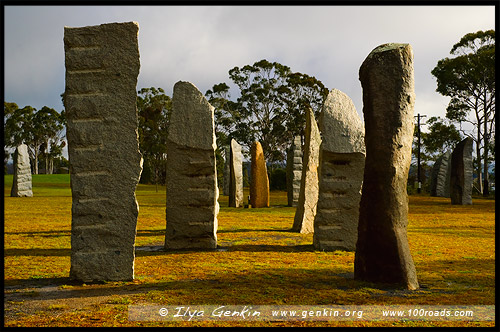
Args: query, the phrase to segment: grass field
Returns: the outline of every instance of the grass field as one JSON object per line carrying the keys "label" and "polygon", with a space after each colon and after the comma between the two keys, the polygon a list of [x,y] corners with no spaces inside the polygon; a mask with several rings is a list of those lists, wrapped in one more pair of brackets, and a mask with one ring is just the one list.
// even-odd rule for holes
{"label": "grass field", "polygon": [[365,321],[295,322],[137,322],[128,320],[128,304],[182,305],[231,305],[235,304],[266,305],[378,305],[385,304],[420,305],[495,305],[495,200],[473,199],[473,206],[451,206],[449,199],[424,196],[410,196],[410,208],[408,236],[421,288],[416,291],[396,290],[380,285],[353,280],[354,252],[319,252],[312,247],[312,236],[290,232],[296,208],[286,207],[286,192],[271,192],[271,208],[259,209],[228,208],[228,196],[220,196],[218,239],[219,249],[212,251],[158,251],[164,240],[165,218],[165,188],[139,184],[136,192],[140,207],[136,243],[135,280],[131,282],[110,282],[99,284],[82,284],[68,279],[70,266],[71,194],[68,175],[34,175],[33,180],[34,198],[10,198],[12,176],[4,176],[4,232],[5,326],[468,326],[494,326],[494,322],[404,322]]}

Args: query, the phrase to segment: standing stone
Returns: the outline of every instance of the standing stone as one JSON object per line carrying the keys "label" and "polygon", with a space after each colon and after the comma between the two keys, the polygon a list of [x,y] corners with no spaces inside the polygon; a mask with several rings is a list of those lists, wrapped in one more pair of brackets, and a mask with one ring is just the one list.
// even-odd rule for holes
{"label": "standing stone", "polygon": [[232,139],[230,149],[230,186],[229,203],[229,207],[239,207],[243,206],[243,169],[242,158],[241,145],[237,143],[234,139]]}
{"label": "standing stone", "polygon": [[461,141],[455,148],[451,156],[451,165],[450,190],[451,204],[458,205],[471,205],[472,203],[473,168],[472,156],[473,142],[472,138],[468,137]]}
{"label": "standing stone", "polygon": [[433,166],[431,173],[430,195],[436,197],[450,197],[450,186],[451,166],[451,162],[450,158],[452,153],[448,151],[441,155],[436,161]]}
{"label": "standing stone", "polygon": [[327,251],[341,250],[354,251],[356,247],[359,215],[359,205],[361,197],[361,190],[363,179],[365,156],[364,131],[363,124],[351,99],[343,92],[333,89],[326,98],[321,115],[320,123],[323,139],[320,150],[319,195],[316,217],[314,221],[314,232],[313,243],[316,249]]}
{"label": "standing stone", "polygon": [[138,45],[138,24],[134,22],[106,24],[79,28],[65,27],[64,36],[66,75],[65,106],[67,117],[67,133],[71,180],[72,202],[71,265],[70,274],[72,278],[84,281],[107,280],[131,280],[134,276],[135,241],[138,209],[135,192],[142,170],[142,157],[139,151],[138,134],[138,121],[136,105],[136,88],[140,65]]}
{"label": "standing stone", "polygon": [[229,196],[230,192],[230,146],[226,146],[224,149],[225,154],[225,158],[223,176],[223,195],[228,196]]}
{"label": "standing stone", "polygon": [[287,190],[288,206],[297,206],[300,191],[302,171],[302,150],[301,145],[302,145],[300,136],[296,136],[290,148],[287,152],[286,182],[287,186]]}
{"label": "standing stone", "polygon": [[407,236],[408,212],[407,180],[410,165],[414,126],[414,105],[415,99],[414,88],[413,52],[410,44],[384,44],[374,49],[365,60],[360,68],[359,75],[363,90],[363,109],[365,124],[366,157],[360,211],[357,242],[354,266],[354,277],[359,280],[395,284],[413,290],[419,288],[414,264],[410,251]]}
{"label": "standing stone", "polygon": [[270,203],[269,198],[269,181],[268,177],[266,164],[263,151],[261,144],[257,141],[252,144],[251,149],[251,172],[250,195],[250,203],[252,208],[269,207]]}
{"label": "standing stone", "polygon": [[305,141],[304,152],[304,163],[302,171],[299,198],[292,229],[294,231],[306,234],[314,232],[314,220],[316,213],[319,189],[318,184],[318,177],[319,155],[321,140],[320,132],[313,113],[312,109],[308,107],[306,115]]}
{"label": "standing stone", "polygon": [[20,144],[22,145],[17,146],[13,159],[14,163],[14,169],[13,182],[11,190],[11,197],[33,197],[32,186],[32,181],[30,161],[27,146],[24,144]]}
{"label": "standing stone", "polygon": [[167,144],[167,172],[168,176],[166,184],[166,226],[165,249],[214,249],[217,245],[217,215],[219,210],[215,152],[216,148],[214,125],[214,107],[210,105],[203,95],[192,83],[179,81],[174,85],[173,94],[173,107]]}

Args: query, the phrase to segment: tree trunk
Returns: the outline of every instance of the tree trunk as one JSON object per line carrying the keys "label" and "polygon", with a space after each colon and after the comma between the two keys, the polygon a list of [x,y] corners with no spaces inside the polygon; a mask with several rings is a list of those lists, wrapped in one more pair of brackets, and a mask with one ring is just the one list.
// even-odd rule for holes
{"label": "tree trunk", "polygon": [[49,163],[49,174],[53,174],[54,172],[54,161],[52,157],[51,156]]}
{"label": "tree trunk", "polygon": [[49,174],[49,147],[48,145],[49,143],[47,139],[46,143],[45,160],[45,174]]}
{"label": "tree trunk", "polygon": [[484,171],[483,179],[484,183],[483,190],[483,197],[488,197],[489,195],[489,183],[488,164],[489,144],[488,140],[489,138],[487,126],[488,124],[488,119],[487,115],[488,115],[486,108],[486,104],[485,103],[484,128],[484,134],[483,132],[484,144],[483,146],[484,150],[484,167],[483,171]]}
{"label": "tree trunk", "polygon": [[33,174],[38,174],[38,153],[35,152],[34,159],[34,169]]}
{"label": "tree trunk", "polygon": [[158,192],[158,169],[155,165],[155,184],[156,192]]}

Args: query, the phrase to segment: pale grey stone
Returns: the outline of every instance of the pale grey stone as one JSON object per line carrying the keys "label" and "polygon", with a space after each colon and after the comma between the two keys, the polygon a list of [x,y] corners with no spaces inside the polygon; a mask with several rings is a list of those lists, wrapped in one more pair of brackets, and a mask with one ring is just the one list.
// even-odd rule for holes
{"label": "pale grey stone", "polygon": [[300,190],[302,171],[303,156],[302,149],[302,144],[300,136],[296,136],[293,141],[291,146],[287,152],[286,178],[287,190],[288,206],[297,206]]}
{"label": "pale grey stone", "polygon": [[323,136],[323,150],[339,153],[365,153],[364,131],[363,124],[350,97],[341,91],[333,88],[329,93],[325,101],[322,114],[319,120],[320,129]]}
{"label": "pale grey stone", "polygon": [[134,276],[135,242],[138,208],[135,193],[142,169],[142,157],[139,151],[136,100],[136,88],[140,65],[138,45],[138,23],[128,22],[78,28],[65,27],[64,38],[66,74],[65,105],[67,117],[67,133],[71,180],[72,203],[71,265],[70,276],[75,279],[86,281],[109,280],[131,280]]}
{"label": "pale grey stone", "polygon": [[230,192],[230,146],[226,146],[224,149],[225,157],[224,167],[223,174],[223,195],[228,196],[229,196]]}
{"label": "pale grey stone", "polygon": [[453,151],[451,157],[450,195],[452,204],[457,205],[471,205],[472,203],[473,168],[472,151],[473,147],[473,142],[472,138],[468,137],[458,144]]}
{"label": "pale grey stone", "polygon": [[306,234],[314,232],[314,223],[317,207],[319,188],[318,172],[321,137],[319,129],[315,119],[312,109],[308,108],[306,115],[305,140],[303,165],[300,188],[299,198],[293,224],[292,230]]}
{"label": "pale grey stone", "polygon": [[167,144],[167,174],[168,174],[166,186],[167,195],[166,206],[166,226],[165,249],[214,249],[217,245],[217,215],[219,210],[215,152],[216,148],[214,125],[214,107],[207,101],[203,95],[192,83],[179,81],[175,85],[173,91],[173,107]]}
{"label": "pale grey stone", "polygon": [[320,128],[323,139],[320,149],[319,194],[316,216],[314,222],[314,232],[313,243],[316,249],[327,251],[341,250],[354,251],[356,246],[358,221],[359,217],[359,204],[361,197],[361,189],[363,178],[365,155],[364,130],[362,122],[351,99],[344,93],[334,88],[328,95],[323,107],[320,119]]}
{"label": "pale grey stone", "polygon": [[234,139],[232,139],[230,149],[230,186],[229,203],[229,207],[243,207],[243,175],[242,150],[241,145],[237,143]]}
{"label": "pale grey stone", "polygon": [[14,169],[13,182],[11,190],[11,197],[33,197],[32,185],[32,181],[30,161],[28,151],[27,145],[23,144],[17,146],[14,155]]}
{"label": "pale grey stone", "polygon": [[363,109],[365,124],[365,133],[366,155],[358,229],[358,237],[354,265],[354,277],[359,280],[392,284],[396,287],[404,287],[411,290],[419,288],[414,264],[410,251],[407,236],[408,214],[407,180],[410,165],[414,126],[414,105],[415,101],[414,86],[413,51],[409,44],[384,44],[374,49],[365,60],[360,68],[359,75],[363,90]]}

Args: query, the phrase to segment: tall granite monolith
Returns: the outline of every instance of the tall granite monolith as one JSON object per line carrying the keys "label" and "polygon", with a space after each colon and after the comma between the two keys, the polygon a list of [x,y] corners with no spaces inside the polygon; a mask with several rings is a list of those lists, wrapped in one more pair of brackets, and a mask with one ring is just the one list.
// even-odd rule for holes
{"label": "tall granite monolith", "polygon": [[64,27],[66,82],[64,97],[67,120],[67,134],[72,196],[71,261],[70,277],[84,281],[131,280],[134,276],[135,242],[138,208],[135,192],[142,170],[142,157],[139,151],[136,84],[140,66],[138,44],[138,23],[128,22],[76,28]]}
{"label": "tall granite monolith", "polygon": [[326,251],[342,250],[349,251],[355,251],[358,230],[359,208],[363,178],[365,157],[364,130],[362,122],[351,99],[344,93],[334,88],[328,95],[323,107],[320,119],[320,128],[323,139],[320,150],[319,193],[316,216],[314,222],[314,231],[313,244],[316,249]]}
{"label": "tall granite monolith", "polygon": [[32,185],[32,181],[30,161],[28,151],[27,145],[22,144],[17,146],[13,157],[14,172],[13,177],[13,181],[11,191],[11,197],[33,197]]}
{"label": "tall granite monolith", "polygon": [[223,195],[228,196],[229,196],[230,192],[230,179],[231,175],[230,170],[230,146],[225,146],[224,149],[225,159],[224,163],[223,176]]}
{"label": "tall granite monolith", "polygon": [[296,212],[294,218],[294,224],[291,230],[306,234],[314,232],[314,220],[316,213],[318,199],[319,187],[318,172],[321,137],[320,132],[313,113],[312,109],[308,107],[306,114],[305,141],[303,163],[299,196]]}
{"label": "tall granite monolith", "polygon": [[214,249],[217,245],[217,215],[219,210],[215,152],[216,148],[214,125],[214,107],[207,101],[203,95],[192,83],[180,81],[174,85],[172,102],[173,104],[167,141],[167,162],[166,201],[166,226],[165,249]]}
{"label": "tall granite monolith", "polygon": [[412,290],[419,288],[414,264],[410,251],[407,237],[408,211],[407,180],[410,165],[414,126],[414,105],[415,101],[414,86],[413,53],[410,44],[384,44],[374,49],[365,60],[360,68],[359,75],[363,91],[363,109],[365,124],[365,134],[366,154],[358,230],[358,236],[354,266],[354,279],[372,282],[386,283]]}
{"label": "tall granite monolith", "polygon": [[450,197],[450,187],[451,165],[451,152],[447,151],[440,156],[438,158],[435,162],[431,171],[430,188],[430,195],[434,197]]}
{"label": "tall granite monolith", "polygon": [[287,196],[288,202],[288,206],[297,206],[300,190],[302,171],[303,161],[302,144],[300,136],[296,136],[287,152],[286,174]]}
{"label": "tall granite monolith", "polygon": [[269,207],[270,203],[269,181],[268,177],[266,164],[264,155],[261,143],[257,141],[252,144],[251,149],[251,171],[250,194],[250,204],[252,208]]}
{"label": "tall granite monolith", "polygon": [[450,195],[452,205],[471,205],[472,203],[473,168],[472,153],[473,145],[472,147],[473,142],[472,138],[468,137],[458,144],[453,151],[451,157]]}
{"label": "tall granite monolith", "polygon": [[242,152],[241,145],[237,143],[233,138],[230,146],[230,179],[229,202],[229,207],[242,207],[244,203],[243,200],[243,173]]}

